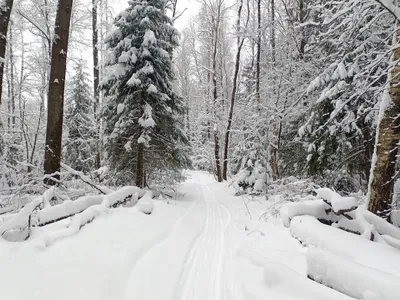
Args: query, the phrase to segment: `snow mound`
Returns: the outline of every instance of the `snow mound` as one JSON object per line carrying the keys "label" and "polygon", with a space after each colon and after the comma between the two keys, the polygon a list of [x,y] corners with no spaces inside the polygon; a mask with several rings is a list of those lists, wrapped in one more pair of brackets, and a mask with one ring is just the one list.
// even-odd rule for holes
{"label": "snow mound", "polygon": [[[309,249],[307,253],[307,261],[308,275],[316,281],[357,299],[366,299],[395,300],[399,299],[398,290],[398,284],[400,277],[351,261],[340,256],[327,251],[323,251],[316,249]],[[372,294],[375,298],[371,298]]]}
{"label": "snow mound", "polygon": [[295,296],[295,299],[313,299],[318,300],[322,299],[327,300],[350,300],[351,298],[338,292],[329,289],[306,278],[305,276],[298,273],[292,269],[282,264],[270,262],[265,265],[264,270],[264,281],[268,287],[278,291],[282,294],[290,293],[288,294]]}

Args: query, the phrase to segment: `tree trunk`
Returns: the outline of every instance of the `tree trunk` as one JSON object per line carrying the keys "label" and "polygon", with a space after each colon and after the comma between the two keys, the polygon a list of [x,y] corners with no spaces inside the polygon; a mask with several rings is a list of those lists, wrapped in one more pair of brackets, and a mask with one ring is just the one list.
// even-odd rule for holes
{"label": "tree trunk", "polygon": [[[400,66],[397,64],[391,71],[389,75],[391,79],[389,89],[383,97],[379,116],[381,121],[378,125],[374,156],[372,160],[375,164],[370,175],[370,181],[368,203],[368,210],[383,218],[390,220],[390,214],[392,207],[392,199],[396,174],[395,164],[399,146],[398,145],[400,138],[400,106]],[[400,58],[400,48],[395,48],[392,61],[397,63]],[[396,42],[400,41],[400,32],[399,21],[397,21]]]}
{"label": "tree trunk", "polygon": [[256,101],[259,108],[260,104],[261,104],[260,89],[260,71],[261,51],[261,0],[257,0],[257,39],[256,60]]}
{"label": "tree trunk", "polygon": [[[304,34],[304,29],[305,28],[301,27],[300,32],[301,36],[299,50],[299,56],[301,60],[304,59],[305,49],[306,44],[306,40]],[[299,3],[299,23],[301,24],[305,22],[306,14],[304,2],[304,0],[300,0]]]}
{"label": "tree trunk", "polygon": [[[92,36],[93,58],[93,81],[94,103],[94,116],[97,123],[100,124],[98,119],[98,113],[100,101],[99,86],[99,61],[98,38],[98,33],[97,16],[98,12],[97,5],[98,0],[92,0]],[[96,154],[95,165],[97,169],[100,168],[100,145],[98,144],[96,148]],[[100,126],[97,126],[98,138],[97,142],[100,143]]]}
{"label": "tree trunk", "polygon": [[219,149],[220,151],[219,139],[218,132],[215,127],[214,131],[214,135],[215,151],[216,169],[216,174],[218,182],[222,182],[223,181],[221,169],[220,158]]}
{"label": "tree trunk", "polygon": [[217,15],[215,19],[214,26],[214,34],[212,60],[212,75],[213,95],[213,99],[214,131],[214,152],[216,164],[216,174],[218,182],[222,182],[222,177],[220,155],[220,148],[217,124],[217,106],[218,102],[217,83],[217,55],[218,39],[220,11],[220,6],[218,6],[218,10]]}
{"label": "tree trunk", "polygon": [[275,1],[273,0],[271,0],[271,35],[270,39],[271,47],[271,56],[273,66],[275,66],[276,58],[276,43],[275,24]]}
{"label": "tree trunk", "polygon": [[2,102],[2,87],[4,72],[4,68],[5,56],[7,41],[7,35],[10,16],[13,4],[13,0],[2,0],[0,6],[0,106]]}
{"label": "tree trunk", "polygon": [[73,0],[59,0],[55,23],[55,33],[52,48],[51,67],[49,83],[48,98],[48,116],[46,134],[46,140],[44,164],[44,170],[47,175],[54,174],[44,180],[46,184],[54,185],[59,178],[61,155],[61,146],[63,119],[64,92],[65,86],[66,65],[68,48],[68,44],[70,28],[70,23]]}
{"label": "tree trunk", "polygon": [[142,188],[143,188],[145,183],[144,176],[145,172],[144,171],[144,144],[142,143],[138,143],[137,158],[136,174],[136,178],[135,183],[137,187]]}
{"label": "tree trunk", "polygon": [[274,179],[276,180],[280,178],[279,165],[279,154],[280,144],[282,129],[282,120],[279,118],[278,128],[277,137],[276,147],[272,150],[272,166]]}
{"label": "tree trunk", "polygon": [[[227,180],[228,164],[228,155],[229,149],[230,135],[233,117],[235,101],[236,98],[237,84],[240,66],[241,51],[244,43],[244,38],[240,38],[239,34],[240,30],[240,25],[241,15],[243,4],[243,0],[241,0],[238,10],[237,29],[237,35],[238,33],[237,42],[237,50],[235,62],[235,67],[233,80],[231,97],[227,128],[225,134],[224,156],[223,159],[223,173],[222,175],[224,180]],[[245,26],[246,28],[248,23],[250,13],[248,12],[247,20]]]}

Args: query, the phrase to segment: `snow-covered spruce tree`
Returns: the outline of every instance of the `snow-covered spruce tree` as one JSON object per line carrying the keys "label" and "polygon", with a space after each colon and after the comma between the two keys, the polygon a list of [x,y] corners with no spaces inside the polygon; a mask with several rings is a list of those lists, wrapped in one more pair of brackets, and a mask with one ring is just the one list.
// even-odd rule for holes
{"label": "snow-covered spruce tree", "polygon": [[93,112],[93,98],[89,82],[88,74],[84,69],[84,62],[80,61],[76,66],[72,83],[71,95],[67,100],[67,104],[66,125],[68,129],[68,136],[63,151],[63,158],[66,164],[79,171],[87,173],[94,169],[95,166],[97,134],[96,125]]}
{"label": "snow-covered spruce tree", "polygon": [[114,170],[119,183],[128,183],[134,180],[137,186],[142,187],[146,185],[147,178],[151,177],[154,171],[175,171],[190,164],[187,153],[188,141],[183,131],[182,116],[185,110],[182,100],[173,90],[174,73],[171,58],[173,50],[178,44],[178,33],[172,25],[172,21],[166,14],[167,2],[162,0],[151,0],[147,1],[129,1],[129,7],[117,16],[114,22],[114,28],[106,41],[109,53],[104,76],[101,85],[107,98],[103,113],[105,136],[105,145],[110,166]]}

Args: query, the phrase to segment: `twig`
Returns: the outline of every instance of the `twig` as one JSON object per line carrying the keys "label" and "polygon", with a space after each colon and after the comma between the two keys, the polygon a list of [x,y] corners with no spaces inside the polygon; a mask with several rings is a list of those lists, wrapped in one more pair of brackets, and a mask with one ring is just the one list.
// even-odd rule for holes
{"label": "twig", "polygon": [[68,171],[70,173],[78,177],[85,183],[89,185],[97,190],[101,193],[105,195],[108,194],[108,191],[103,190],[102,188],[96,185],[90,181],[88,177],[83,174],[82,172],[75,170],[69,166],[63,163],[61,163],[61,167],[62,167]]}

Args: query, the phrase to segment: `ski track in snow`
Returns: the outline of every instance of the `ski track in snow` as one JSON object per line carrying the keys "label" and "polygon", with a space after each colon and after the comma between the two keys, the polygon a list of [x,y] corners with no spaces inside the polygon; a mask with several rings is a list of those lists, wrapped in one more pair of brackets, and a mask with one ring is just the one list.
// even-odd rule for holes
{"label": "ski track in snow", "polygon": [[168,236],[153,247],[137,261],[128,280],[124,295],[123,300],[133,299],[150,300],[162,299],[171,300],[228,300],[222,274],[224,266],[225,248],[225,232],[231,222],[231,216],[229,212],[223,205],[219,204],[214,194],[208,185],[209,177],[196,176],[197,202],[178,220]]}
{"label": "ski track in snow", "polygon": [[217,201],[216,197],[208,185],[208,177],[196,176],[197,183],[196,187],[199,198],[186,214],[178,220],[168,237],[151,248],[136,264],[128,281],[123,300],[133,299],[150,300],[162,299],[169,300],[228,300],[227,295],[230,291],[222,275],[224,267],[228,265],[224,259],[232,256],[228,247],[226,247],[225,234],[231,221],[231,216],[228,210]]}
{"label": "ski track in snow", "polygon": [[222,273],[224,250],[224,231],[229,223],[230,217],[229,213],[224,218],[221,210],[221,206],[217,201],[214,195],[207,185],[202,185],[202,189],[205,199],[207,208],[206,221],[204,229],[195,245],[192,249],[187,264],[188,268],[183,275],[184,284],[178,300],[196,300],[209,299],[211,300],[224,299],[224,295],[223,290],[224,284],[222,280]]}

